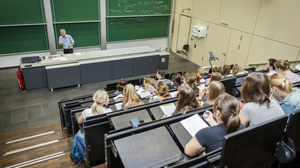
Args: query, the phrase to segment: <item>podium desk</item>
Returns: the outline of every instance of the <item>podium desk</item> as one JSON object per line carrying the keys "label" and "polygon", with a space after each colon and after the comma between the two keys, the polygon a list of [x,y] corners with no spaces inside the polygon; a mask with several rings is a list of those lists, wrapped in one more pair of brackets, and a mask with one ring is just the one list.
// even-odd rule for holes
{"label": "podium desk", "polygon": [[115,140],[114,143],[120,157],[124,166],[130,168],[136,168],[151,167],[155,168],[162,167],[180,160],[183,159],[184,156],[172,138],[170,134],[166,128],[164,126],[136,134],[119,139]]}
{"label": "podium desk", "polygon": [[[165,51],[158,51],[148,46],[142,46],[138,47],[135,47],[116,49],[93,51],[79,53],[50,55],[40,59],[42,60],[34,63],[22,63],[21,61],[20,67],[23,73],[25,88],[28,90],[42,88],[46,88],[53,89],[62,87],[108,81],[131,77],[141,75],[154,74],[160,66],[167,67],[166,60],[169,53]],[[166,59],[159,59],[163,57]]]}
{"label": "podium desk", "polygon": [[138,118],[139,121],[143,120],[144,122],[145,123],[153,121],[150,116],[146,109],[142,110],[136,111],[135,112],[127,113],[120,115],[112,117],[109,117],[109,114],[108,116],[110,119],[113,125],[116,130],[126,128],[131,127],[130,119],[131,120],[133,118]]}

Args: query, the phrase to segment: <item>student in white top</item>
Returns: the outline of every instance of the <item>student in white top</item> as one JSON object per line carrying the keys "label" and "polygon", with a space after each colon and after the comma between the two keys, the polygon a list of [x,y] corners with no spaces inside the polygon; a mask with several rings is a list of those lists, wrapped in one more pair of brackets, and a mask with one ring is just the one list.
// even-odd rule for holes
{"label": "student in white top", "polygon": [[109,109],[105,109],[107,108],[103,107],[107,105],[109,101],[109,97],[107,92],[103,90],[99,90],[95,92],[93,96],[94,103],[92,104],[91,108],[85,109],[82,113],[78,119],[78,123],[81,124],[85,121],[87,117],[98,115],[112,111]]}

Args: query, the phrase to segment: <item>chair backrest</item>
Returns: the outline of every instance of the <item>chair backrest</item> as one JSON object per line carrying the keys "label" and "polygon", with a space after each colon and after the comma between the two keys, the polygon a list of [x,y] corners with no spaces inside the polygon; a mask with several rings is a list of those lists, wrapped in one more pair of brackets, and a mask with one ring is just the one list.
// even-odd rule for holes
{"label": "chair backrest", "polygon": [[275,161],[274,152],[275,147],[276,143],[282,139],[284,131],[285,130],[288,117],[287,116],[283,116],[261,124],[257,126],[249,127],[239,131],[227,135],[223,138],[225,139],[223,144],[221,156],[220,167],[257,167],[258,165],[261,167],[267,167],[271,165]]}
{"label": "chair backrest", "polygon": [[90,120],[86,122],[85,122],[83,127],[85,135],[86,151],[86,161],[87,167],[91,167],[105,162],[105,150],[104,135],[110,131],[111,129],[109,122],[106,117],[101,117],[94,120]]}
{"label": "chair backrest", "polygon": [[232,76],[231,77],[227,77],[221,80],[220,82],[222,82],[225,88],[225,90],[228,94],[233,95],[233,90],[235,87],[236,82],[236,78]]}
{"label": "chair backrest", "polygon": [[293,140],[296,151],[296,152],[300,151],[300,135],[299,131],[300,125],[300,110],[295,112],[290,115],[289,123],[288,124],[286,133],[284,138],[287,139],[287,138],[291,138]]}

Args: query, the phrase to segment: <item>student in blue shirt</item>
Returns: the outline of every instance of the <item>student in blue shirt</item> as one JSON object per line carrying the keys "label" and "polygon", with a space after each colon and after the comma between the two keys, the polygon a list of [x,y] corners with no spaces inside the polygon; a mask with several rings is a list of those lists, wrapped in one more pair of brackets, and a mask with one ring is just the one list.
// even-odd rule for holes
{"label": "student in blue shirt", "polygon": [[276,73],[271,76],[269,80],[269,83],[271,87],[271,91],[275,94],[282,97],[284,99],[279,102],[279,103],[286,115],[290,115],[292,113],[298,111],[296,110],[300,110],[300,90],[295,90],[295,92],[292,88],[292,85],[287,78],[282,75],[278,73]]}
{"label": "student in blue shirt", "polygon": [[64,54],[71,53],[73,53],[73,47],[75,42],[72,37],[71,35],[66,34],[66,33],[65,29],[60,29],[60,32],[61,36],[59,38],[59,45],[62,46],[63,50],[64,48]]}

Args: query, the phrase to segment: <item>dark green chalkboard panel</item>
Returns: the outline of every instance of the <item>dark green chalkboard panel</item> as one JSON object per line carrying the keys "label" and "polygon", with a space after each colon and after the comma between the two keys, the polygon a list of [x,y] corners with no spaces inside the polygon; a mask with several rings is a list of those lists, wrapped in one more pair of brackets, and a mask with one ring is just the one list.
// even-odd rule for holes
{"label": "dark green chalkboard panel", "polygon": [[171,12],[171,4],[172,0],[107,0],[107,8],[108,16],[120,16],[141,15],[151,15],[170,14]]}
{"label": "dark green chalkboard panel", "polygon": [[168,16],[160,16],[158,17],[136,17],[114,18],[109,18],[107,22],[107,34],[107,41],[116,41],[129,40],[140,39],[149,38],[166,37],[168,36],[169,18]]}
{"label": "dark green chalkboard panel", "polygon": [[74,48],[75,47],[94,46],[100,45],[99,38],[99,31],[100,33],[99,23],[75,23],[71,24],[59,24],[55,25],[56,35],[56,43],[58,47],[58,39],[60,35],[59,29],[63,28],[66,30],[67,34],[70,34],[73,38],[75,42]]}
{"label": "dark green chalkboard panel", "polygon": [[77,21],[99,20],[99,15],[100,11],[98,11],[99,7],[99,0],[52,0],[53,18],[55,23],[56,22]]}
{"label": "dark green chalkboard panel", "polygon": [[0,25],[22,24],[43,23],[44,23],[43,13],[42,8],[43,8],[42,1],[43,0],[0,0]]}
{"label": "dark green chalkboard panel", "polygon": [[27,26],[21,27],[4,27],[0,28],[0,54],[17,53],[22,52],[37,51],[48,50],[48,46],[46,36],[46,31],[45,26]]}

